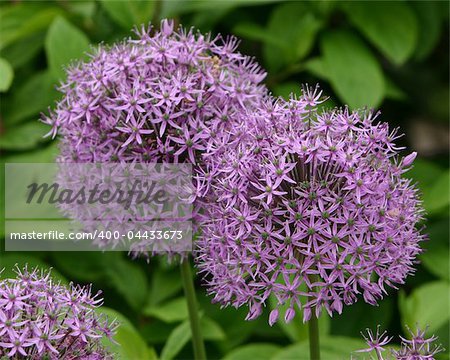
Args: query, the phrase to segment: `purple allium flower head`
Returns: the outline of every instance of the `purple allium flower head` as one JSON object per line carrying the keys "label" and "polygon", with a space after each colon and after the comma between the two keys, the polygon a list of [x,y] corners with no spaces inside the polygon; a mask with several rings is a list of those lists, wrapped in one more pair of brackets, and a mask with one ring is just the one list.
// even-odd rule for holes
{"label": "purple allium flower head", "polygon": [[391,342],[392,338],[387,336],[385,331],[380,334],[378,325],[376,334],[373,334],[370,329],[367,329],[367,335],[362,334],[368,346],[368,348],[356,351],[359,352],[375,352],[376,356],[372,359],[385,360],[391,359],[394,360],[433,360],[437,354],[443,351],[442,346],[436,344],[437,337],[433,336],[429,338],[425,338],[425,331],[418,329],[414,332],[407,327],[411,339],[400,337],[401,341],[401,345],[399,350],[390,349],[387,353],[387,356],[383,356],[383,352],[387,350],[386,346]]}
{"label": "purple allium flower head", "polygon": [[80,359],[97,360],[112,359],[112,355],[101,345],[101,337],[112,337],[117,326],[115,321],[111,322],[105,317],[98,315],[94,310],[100,306],[103,300],[99,298],[100,292],[92,296],[90,287],[79,287],[71,284],[67,287],[53,281],[50,275],[50,271],[43,271],[22,269],[16,268],[17,277],[13,278],[0,280],[0,357],[5,356],[9,358],[25,359],[62,359]]}
{"label": "purple allium flower head", "polygon": [[[415,226],[422,219],[423,211],[416,189],[409,180],[401,177],[414,158],[409,155],[403,163],[399,156],[400,147],[395,146],[396,130],[390,131],[387,124],[376,122],[376,114],[366,111],[333,110],[320,113],[316,107],[323,101],[319,89],[307,88],[299,99],[270,101],[258,111],[250,114],[246,121],[248,128],[241,140],[233,146],[217,146],[209,153],[211,164],[210,175],[214,178],[208,206],[209,214],[202,229],[204,234],[198,245],[198,267],[204,273],[209,290],[216,302],[237,307],[248,304],[250,320],[259,315],[269,296],[274,296],[279,305],[286,304],[288,309],[283,318],[290,322],[298,309],[303,309],[303,320],[307,322],[313,313],[318,317],[324,307],[329,314],[342,312],[343,306],[356,302],[359,296],[372,305],[386,293],[385,286],[395,287],[404,282],[406,276],[413,272],[416,255],[420,252],[419,243],[424,237]],[[279,309],[274,309],[268,319],[272,325],[279,317]]]}
{"label": "purple allium flower head", "polygon": [[64,96],[50,116],[44,116],[43,121],[52,126],[51,135],[61,134],[61,152],[60,161],[85,163],[90,162],[198,162],[200,152],[204,151],[210,138],[229,128],[242,112],[255,106],[266,93],[265,87],[259,84],[266,75],[252,59],[237,52],[238,40],[232,37],[224,39],[219,35],[215,38],[182,28],[175,31],[173,21],[162,20],[160,32],[150,27],[136,31],[137,39],[130,38],[110,47],[100,46],[89,62],[77,64],[68,70],[68,80],[59,88]]}

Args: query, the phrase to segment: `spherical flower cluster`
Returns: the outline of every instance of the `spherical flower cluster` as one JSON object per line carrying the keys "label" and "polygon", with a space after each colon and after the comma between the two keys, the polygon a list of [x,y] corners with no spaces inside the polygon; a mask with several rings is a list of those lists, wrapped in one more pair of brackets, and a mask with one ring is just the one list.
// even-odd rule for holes
{"label": "spherical flower cluster", "polygon": [[401,341],[401,345],[399,351],[391,348],[388,353],[388,357],[383,357],[383,352],[387,350],[386,346],[391,342],[392,338],[388,336],[386,331],[380,334],[379,325],[375,334],[369,329],[367,329],[367,335],[362,334],[368,346],[368,348],[356,351],[366,353],[375,352],[376,357],[372,357],[373,359],[384,360],[390,359],[394,360],[433,360],[435,355],[443,351],[442,346],[435,344],[437,337],[433,336],[429,338],[425,338],[425,331],[417,329],[415,333],[408,328],[410,335],[410,339],[400,337]]}
{"label": "spherical flower cluster", "polygon": [[110,47],[100,46],[89,62],[77,64],[68,70],[68,80],[60,87],[63,97],[53,112],[42,120],[52,126],[51,135],[61,134],[61,155],[59,160],[65,162],[174,162],[198,162],[200,152],[204,151],[210,138],[232,126],[234,120],[241,113],[255,106],[267,91],[260,83],[266,75],[252,59],[236,51],[238,41],[234,38],[223,39],[219,36],[215,38],[181,28],[175,32],[173,21],[163,20],[159,32],[150,27],[136,31],[137,39],[127,39]]}
{"label": "spherical flower cluster", "polygon": [[[424,239],[416,225],[422,218],[423,210],[414,185],[402,176],[414,160],[415,152],[400,160],[394,141],[397,137],[396,131],[390,131],[387,124],[375,122],[376,115],[369,111],[351,112],[347,109],[319,112],[316,107],[323,101],[320,90],[308,88],[298,100],[272,102],[247,117],[248,128],[240,142],[233,147],[219,147],[209,155],[213,159],[209,173],[215,180],[211,185],[208,213],[198,251],[198,268],[204,273],[209,292],[214,295],[214,301],[237,307],[249,305],[248,320],[259,316],[270,295],[276,298],[278,305],[287,304],[288,309],[284,315],[286,321],[291,321],[300,308],[303,312],[303,320],[308,321],[314,313],[318,317],[323,308],[331,315],[335,312],[341,313],[344,306],[356,302],[360,293],[366,302],[374,305],[386,292],[385,285],[392,287],[403,283],[406,276],[412,272],[416,256],[420,251],[419,242]],[[280,315],[278,306],[269,315],[270,324],[276,322]]]}
{"label": "spherical flower cluster", "polygon": [[108,322],[107,318],[96,314],[94,310],[100,306],[102,301],[98,294],[92,296],[90,287],[83,287],[71,285],[66,287],[52,281],[49,272],[35,270],[29,271],[26,267],[22,269],[16,268],[17,278],[0,280],[0,356],[17,359],[78,359],[97,360],[112,359],[112,355],[101,345],[101,338],[105,336],[109,338],[115,333],[116,322]]}

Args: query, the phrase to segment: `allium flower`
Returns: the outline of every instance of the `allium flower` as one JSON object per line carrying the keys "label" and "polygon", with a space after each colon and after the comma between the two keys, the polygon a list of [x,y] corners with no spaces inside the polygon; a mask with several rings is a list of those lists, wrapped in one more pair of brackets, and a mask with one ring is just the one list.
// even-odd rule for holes
{"label": "allium flower", "polygon": [[[423,211],[415,187],[402,176],[416,155],[411,155],[402,160],[398,154],[400,148],[395,145],[396,131],[389,131],[387,123],[377,123],[372,112],[350,112],[347,108],[319,113],[316,106],[322,101],[320,91],[307,88],[299,99],[287,102],[279,100],[249,115],[247,119],[248,128],[240,142],[232,147],[219,147],[210,154],[213,164],[209,173],[214,179],[208,207],[210,220],[205,221],[202,239],[199,243],[198,266],[205,275],[210,294],[214,294],[214,301],[237,307],[247,304],[249,308],[247,319],[254,319],[262,313],[262,308],[271,294],[276,297],[278,304],[288,304],[288,310],[284,315],[286,321],[292,320],[297,310],[303,309],[303,321],[309,321],[313,311],[318,317],[324,307],[330,315],[357,301],[360,294],[367,303],[374,305],[386,292],[385,285],[396,288],[413,271],[416,255],[420,252],[419,243],[424,237],[414,226],[422,219]],[[271,325],[279,318],[279,309],[274,309],[268,318]]]}
{"label": "allium flower", "polygon": [[66,287],[53,281],[50,276],[50,271],[28,270],[27,266],[23,269],[16,268],[17,278],[0,280],[0,357],[4,356],[17,359],[80,359],[97,360],[112,359],[112,355],[101,345],[101,337],[111,338],[117,326],[115,321],[111,322],[105,317],[98,315],[94,310],[101,306],[102,300],[99,293],[92,295],[90,287],[83,287],[72,285]]}
{"label": "allium flower", "polygon": [[392,349],[388,352],[387,357],[383,357],[382,352],[386,350],[385,347],[393,338],[386,336],[386,331],[381,334],[379,332],[379,325],[375,336],[370,329],[367,329],[367,336],[362,334],[369,347],[366,349],[359,350],[356,352],[370,352],[374,351],[377,356],[372,359],[383,360],[393,359],[398,360],[433,360],[435,355],[443,351],[443,348],[439,345],[434,344],[438,337],[433,336],[429,338],[425,338],[425,331],[417,329],[415,333],[408,328],[410,335],[410,339],[406,339],[400,336],[401,342],[400,350],[396,350]]}
{"label": "allium flower", "polygon": [[181,28],[175,32],[173,21],[163,20],[159,32],[150,27],[136,31],[137,39],[127,39],[110,47],[100,46],[89,62],[77,64],[68,70],[68,80],[59,88],[64,96],[50,116],[43,116],[43,121],[53,127],[49,134],[54,137],[58,132],[61,136],[61,155],[59,160],[65,162],[186,162],[197,163],[200,152],[204,151],[210,138],[234,126],[232,121],[238,121],[241,113],[255,106],[267,91],[260,83],[266,75],[252,59],[237,52],[238,40],[232,37],[225,40],[219,36],[215,38]]}

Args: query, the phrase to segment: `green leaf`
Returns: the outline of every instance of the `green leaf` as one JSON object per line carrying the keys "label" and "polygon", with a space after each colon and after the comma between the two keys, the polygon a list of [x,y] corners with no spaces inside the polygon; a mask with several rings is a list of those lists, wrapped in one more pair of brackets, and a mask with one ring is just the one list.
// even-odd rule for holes
{"label": "green leaf", "polygon": [[312,12],[308,8],[306,4],[299,2],[290,2],[277,7],[272,13],[267,26],[266,33],[270,34],[270,39],[274,38],[278,40],[266,42],[263,51],[266,64],[271,71],[279,71],[286,65],[292,64],[305,57],[311,50],[318,31],[322,26],[322,21]]}
{"label": "green leaf", "polygon": [[9,88],[11,86],[14,75],[14,72],[12,67],[8,61],[2,58],[0,58],[0,92],[6,92]]}
{"label": "green leaf", "polygon": [[414,290],[408,297],[402,292],[400,293],[399,302],[400,311],[403,324],[408,326],[414,330],[416,326],[425,329],[428,325],[427,332],[430,333],[439,328],[448,321],[450,317],[448,303],[448,299],[450,295],[450,286],[448,282],[442,281],[438,281],[428,283]]}
{"label": "green leaf", "polygon": [[11,150],[26,150],[32,148],[41,143],[48,140],[44,140],[44,135],[49,131],[49,127],[46,125],[37,121],[29,122],[22,125],[11,128],[7,128],[5,132],[0,136],[0,149]]}
{"label": "green leaf", "polygon": [[384,80],[382,71],[380,66],[370,51],[361,40],[350,32],[346,31],[336,31],[326,33],[321,40],[321,48],[326,71],[329,77],[332,86],[343,102],[347,103],[352,108],[360,108],[365,106],[374,107],[378,106],[382,101],[384,93]]}
{"label": "green leaf", "polygon": [[416,47],[415,54],[415,59],[422,60],[426,58],[436,46],[441,35],[442,25],[444,19],[441,13],[441,10],[438,2],[432,1],[415,1],[410,3],[414,10],[417,17],[419,26],[417,43],[421,45]]}
{"label": "green leaf", "polygon": [[182,321],[188,318],[188,312],[186,299],[183,297],[181,297],[159,306],[154,306],[146,307],[143,312],[145,315],[152,316],[167,323],[171,323],[175,322]]}
{"label": "green leaf", "polygon": [[157,359],[154,350],[148,348],[145,342],[135,328],[125,316],[112,309],[103,306],[96,309],[98,313],[108,316],[109,321],[117,320],[120,325],[114,338],[114,339],[118,344],[111,343],[107,338],[103,338],[102,341],[104,346],[119,359],[124,360]]}
{"label": "green leaf", "polygon": [[374,1],[372,2],[355,2],[347,3],[343,6],[349,18],[360,31],[390,60],[394,63],[399,65],[405,62],[413,53],[417,43],[418,33],[417,20],[414,13],[407,3],[398,1],[394,2],[382,2]]}
{"label": "green leaf", "polygon": [[45,33],[42,31],[17,41],[5,48],[2,52],[5,58],[11,65],[15,69],[19,68],[24,65],[35,57],[39,53],[42,48],[44,44]]}
{"label": "green leaf", "polygon": [[[321,358],[325,360],[348,360],[356,350],[367,348],[366,344],[364,341],[347,337],[339,336],[334,336],[332,337],[325,337],[320,339],[320,344]],[[309,352],[309,342],[302,342],[297,344],[286,347],[275,355],[271,360],[284,360],[289,359],[308,360],[310,359]]]}
{"label": "green leaf", "polygon": [[328,77],[327,69],[323,59],[319,57],[315,57],[305,62],[304,66],[306,70],[312,74],[320,79],[327,80],[329,80]]}
{"label": "green leaf", "polygon": [[176,356],[184,347],[189,341],[191,337],[191,331],[190,327],[189,322],[186,321],[176,327],[172,332],[168,338],[166,343],[163,348],[161,354],[161,360],[170,360],[175,358]]}
{"label": "green leaf", "polygon": [[89,40],[84,33],[70,23],[63,17],[57,17],[52,23],[48,31],[45,41],[45,46],[48,64],[52,74],[59,79],[65,78],[65,72],[63,66],[67,66],[73,60],[80,58],[85,52],[89,50]]}
{"label": "green leaf", "polygon": [[153,306],[158,304],[176,294],[182,289],[182,284],[178,269],[174,270],[169,270],[165,271],[158,266],[152,273],[152,281],[151,286],[149,292],[149,299],[148,306]]}
{"label": "green leaf", "polygon": [[[11,100],[5,109],[5,123],[10,124],[14,124],[30,117],[39,115],[39,113],[47,110],[47,107],[52,105],[54,101],[58,98],[59,94],[55,87],[55,80],[50,72],[44,71],[34,75],[18,89],[14,93]],[[49,126],[47,132],[51,129]],[[39,93],[39,97],[35,95]]]}
{"label": "green leaf", "polygon": [[429,241],[425,242],[423,246],[425,250],[420,256],[421,261],[428,271],[438,277],[445,280],[450,280],[450,275],[449,247],[448,240],[450,236],[449,231],[449,220],[448,218],[435,223],[430,224],[427,228],[427,232],[429,236]]}
{"label": "green leaf", "polygon": [[279,351],[280,351],[281,347],[277,345],[273,344],[265,343],[256,343],[242,346],[235,349],[224,357],[223,360],[246,360],[250,359],[269,360]]}
{"label": "green leaf", "polygon": [[[174,359],[177,355],[191,339],[192,334],[189,321],[184,321],[173,330],[167,340],[161,353],[161,360],[167,360]],[[215,341],[220,340],[224,340],[226,336],[225,334],[219,325],[211,319],[203,316],[200,320],[200,325],[202,330],[202,334],[205,340],[211,340]]]}
{"label": "green leaf", "polygon": [[0,8],[0,32],[2,35],[0,38],[0,49],[3,49],[17,41],[33,35],[47,28],[55,17],[63,13],[63,9],[56,7],[50,7],[46,4],[32,3],[29,2],[25,4],[21,4]]}
{"label": "green leaf", "polygon": [[447,170],[431,185],[430,190],[423,194],[423,198],[425,207],[427,211],[430,215],[435,214],[448,207],[450,203],[449,182],[450,184],[450,170]]}
{"label": "green leaf", "polygon": [[406,99],[407,95],[390,79],[385,77],[385,97],[390,99],[395,100],[401,101]]}
{"label": "green leaf", "polygon": [[233,33],[241,37],[259,41],[276,46],[279,46],[279,38],[268,31],[263,27],[254,23],[244,22],[236,25],[233,29]]}
{"label": "green leaf", "polygon": [[141,0],[126,1],[120,0],[119,1],[113,0],[101,0],[101,4],[114,21],[125,29],[130,30],[135,25],[146,24],[152,19],[155,1]]}
{"label": "green leaf", "polygon": [[128,303],[131,306],[136,310],[141,310],[147,298],[147,279],[143,270],[139,266],[128,259],[121,259],[117,261],[111,266],[107,267],[105,272],[107,279],[111,284],[124,298]]}

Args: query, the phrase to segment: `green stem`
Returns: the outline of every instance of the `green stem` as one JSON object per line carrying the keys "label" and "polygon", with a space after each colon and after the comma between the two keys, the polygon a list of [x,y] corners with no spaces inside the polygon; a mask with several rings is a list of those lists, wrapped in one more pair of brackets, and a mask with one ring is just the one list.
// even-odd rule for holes
{"label": "green stem", "polygon": [[202,336],[200,324],[200,320],[198,312],[197,302],[193,280],[189,259],[185,258],[182,262],[180,266],[184,290],[187,301],[190,323],[192,335],[192,339],[194,354],[196,360],[206,360],[206,353]]}
{"label": "green stem", "polygon": [[309,333],[310,356],[310,360],[320,360],[320,354],[319,333],[318,319],[313,313],[308,323]]}

